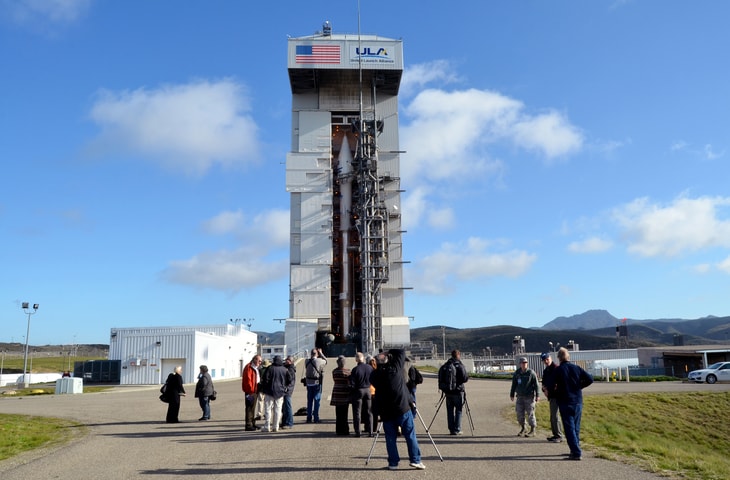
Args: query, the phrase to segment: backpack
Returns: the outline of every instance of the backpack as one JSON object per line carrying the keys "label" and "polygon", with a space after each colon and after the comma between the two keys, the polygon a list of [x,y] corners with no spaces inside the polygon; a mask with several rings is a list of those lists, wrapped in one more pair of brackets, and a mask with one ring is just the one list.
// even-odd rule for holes
{"label": "backpack", "polygon": [[310,358],[309,360],[305,361],[305,369],[306,385],[312,385],[320,383],[321,377],[321,373],[316,364],[314,359]]}
{"label": "backpack", "polygon": [[409,387],[414,387],[423,383],[423,378],[421,373],[413,366],[411,366],[408,373],[408,379]]}
{"label": "backpack", "polygon": [[440,390],[446,393],[457,391],[457,371],[454,362],[448,361],[439,368],[438,377],[438,386]]}

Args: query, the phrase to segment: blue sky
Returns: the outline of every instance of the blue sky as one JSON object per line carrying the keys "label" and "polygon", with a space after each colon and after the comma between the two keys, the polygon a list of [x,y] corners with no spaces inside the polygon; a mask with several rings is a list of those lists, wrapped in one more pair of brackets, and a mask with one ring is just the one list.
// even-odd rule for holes
{"label": "blue sky", "polygon": [[[534,326],[591,309],[605,309],[620,319],[690,318],[730,315],[730,165],[730,65],[724,52],[730,43],[730,3],[717,1],[462,1],[452,8],[440,1],[398,2],[361,0],[361,32],[404,40],[405,69],[400,98],[402,204],[407,268],[406,314],[414,317],[412,326],[476,327],[503,324]],[[357,33],[357,1],[264,2],[216,1],[0,0],[0,173],[0,341],[25,342],[27,319],[19,305],[24,301],[41,304],[31,323],[30,344],[107,343],[111,327],[216,324],[235,318],[254,318],[253,330],[275,331],[288,312],[288,197],[284,183],[286,153],[290,150],[291,98],[286,69],[287,37],[313,34],[328,19],[335,33]]]}

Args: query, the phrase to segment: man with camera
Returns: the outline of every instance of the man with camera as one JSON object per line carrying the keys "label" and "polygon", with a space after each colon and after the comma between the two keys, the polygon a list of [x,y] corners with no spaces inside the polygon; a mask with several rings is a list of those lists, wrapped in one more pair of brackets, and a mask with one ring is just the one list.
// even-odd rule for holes
{"label": "man with camera", "polygon": [[311,350],[311,355],[309,359],[305,361],[305,382],[307,390],[307,410],[306,423],[319,423],[319,412],[322,393],[322,384],[324,377],[324,368],[327,363],[327,358],[323,353],[321,348],[315,348]]}
{"label": "man with camera", "polygon": [[414,418],[411,407],[410,393],[407,386],[404,373],[405,351],[401,349],[393,349],[386,353],[380,353],[377,357],[378,367],[371,373],[371,383],[374,387],[376,392],[374,399],[374,413],[379,416],[384,429],[388,459],[388,470],[397,470],[400,459],[396,442],[399,428],[406,442],[409,459],[409,464],[411,468],[423,470],[425,466],[421,463],[421,454],[415,432]]}

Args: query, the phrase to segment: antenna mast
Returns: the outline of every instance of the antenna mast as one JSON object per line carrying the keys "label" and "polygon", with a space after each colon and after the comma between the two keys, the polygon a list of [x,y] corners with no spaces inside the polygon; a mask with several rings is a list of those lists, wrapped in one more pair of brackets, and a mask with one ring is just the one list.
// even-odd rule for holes
{"label": "antenna mast", "polygon": [[362,44],[360,26],[360,1],[358,0],[358,55],[360,108],[358,124],[356,128],[358,140],[354,161],[357,189],[355,196],[354,208],[357,213],[356,225],[360,238],[360,279],[362,284],[361,327],[362,348],[364,352],[375,353],[383,347],[382,326],[382,307],[381,286],[389,280],[389,260],[388,215],[378,173],[377,136],[383,130],[383,122],[376,119],[376,74],[372,79],[372,111],[366,120],[363,104]]}

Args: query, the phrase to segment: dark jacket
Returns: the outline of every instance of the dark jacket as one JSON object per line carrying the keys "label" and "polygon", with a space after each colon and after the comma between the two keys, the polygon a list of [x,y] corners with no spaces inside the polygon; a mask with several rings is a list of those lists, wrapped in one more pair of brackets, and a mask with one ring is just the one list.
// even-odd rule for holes
{"label": "dark jacket", "polygon": [[554,361],[549,366],[545,367],[542,376],[542,381],[543,391],[548,399],[554,399],[556,398],[554,390],[555,389],[556,373],[558,366]]}
{"label": "dark jacket", "polygon": [[296,385],[296,367],[293,363],[289,363],[291,364],[285,365],[290,376],[290,381],[287,385],[286,396],[291,396],[292,395]]}
{"label": "dark jacket", "polygon": [[374,370],[368,363],[362,363],[355,366],[351,371],[349,379],[350,386],[352,390],[356,391],[360,389],[369,388],[371,383],[370,380],[372,374]]}
{"label": "dark jacket", "polygon": [[569,405],[582,403],[582,389],[593,383],[593,377],[579,366],[567,361],[563,361],[556,370],[555,381],[555,388],[558,404]]}
{"label": "dark jacket", "polygon": [[403,372],[405,357],[405,351],[400,349],[391,349],[389,355],[389,361],[379,366],[373,371],[370,380],[376,391],[374,398],[373,412],[378,415],[384,420],[393,420],[397,419],[410,410],[410,393],[407,387],[405,377]]}
{"label": "dark jacket", "polygon": [[214,389],[212,379],[209,373],[205,372],[200,374],[198,381],[196,385],[195,394],[195,398],[204,397],[209,397],[213,395]]}
{"label": "dark jacket", "polygon": [[528,368],[524,371],[519,367],[513,375],[510,396],[512,399],[515,395],[522,397],[528,397],[539,398],[540,392],[536,375],[533,370]]}
{"label": "dark jacket", "polygon": [[283,397],[287,391],[287,387],[292,381],[289,371],[283,364],[281,357],[277,355],[273,360],[272,364],[268,367],[266,369],[262,376],[261,385],[263,393],[271,396],[277,399]]}
{"label": "dark jacket", "polygon": [[177,400],[181,394],[186,394],[185,390],[183,386],[183,381],[182,376],[174,372],[169,374],[166,382],[167,386],[166,390],[165,395],[168,399],[173,399]]}

